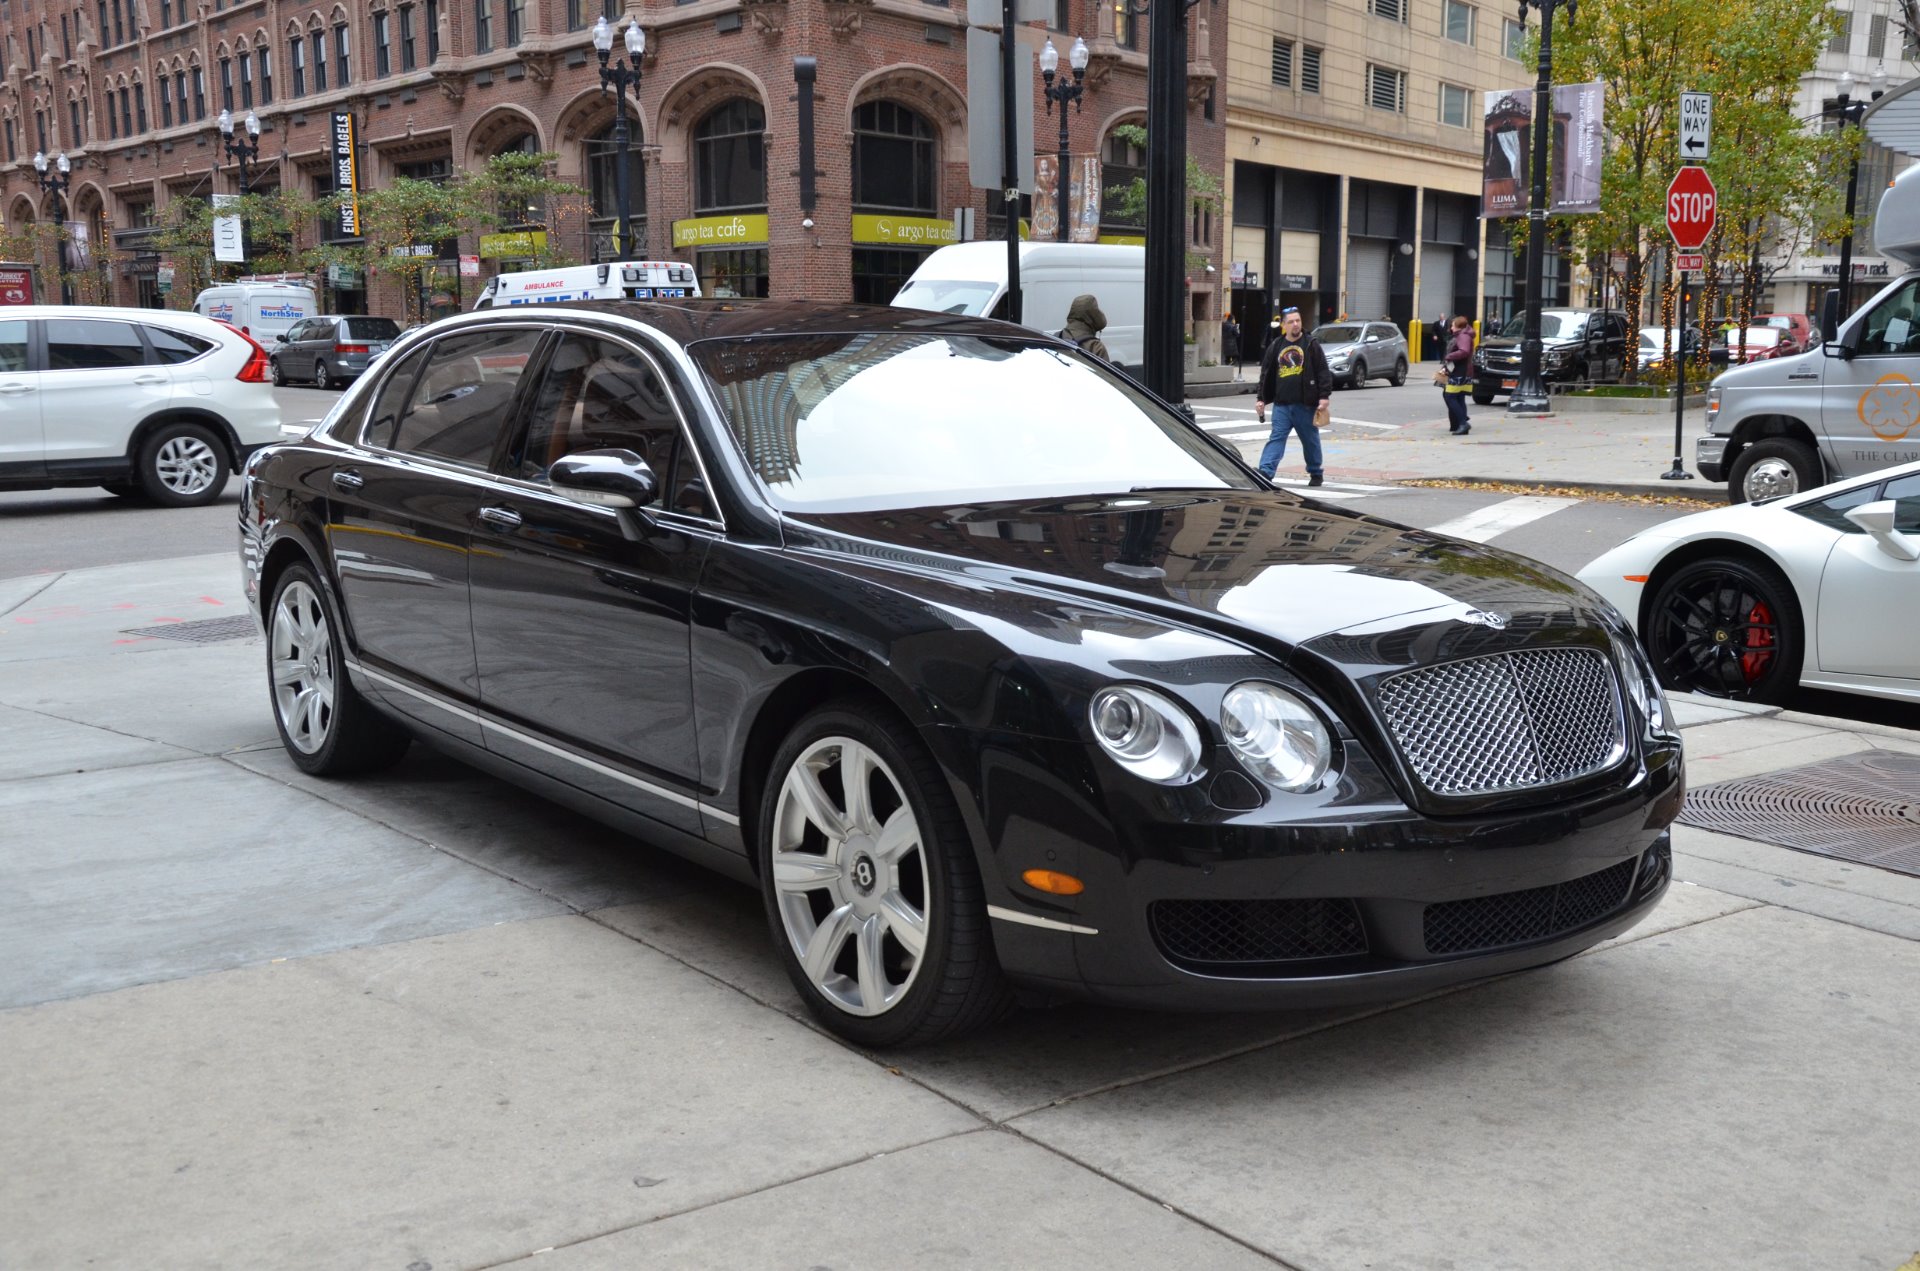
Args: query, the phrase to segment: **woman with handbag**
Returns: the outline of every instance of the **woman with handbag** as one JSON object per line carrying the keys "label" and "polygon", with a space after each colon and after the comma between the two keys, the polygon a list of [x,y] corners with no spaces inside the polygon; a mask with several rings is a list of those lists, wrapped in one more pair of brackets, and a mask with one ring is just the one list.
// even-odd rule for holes
{"label": "woman with handbag", "polygon": [[1472,392],[1474,338],[1470,320],[1461,314],[1453,319],[1450,339],[1444,356],[1445,370],[1436,373],[1435,383],[1441,386],[1452,435],[1466,436],[1471,431],[1467,407],[1468,395]]}

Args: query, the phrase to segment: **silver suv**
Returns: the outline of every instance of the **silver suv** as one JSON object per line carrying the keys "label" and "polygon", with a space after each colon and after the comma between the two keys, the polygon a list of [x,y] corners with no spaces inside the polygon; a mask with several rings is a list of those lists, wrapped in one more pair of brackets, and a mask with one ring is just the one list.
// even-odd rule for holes
{"label": "silver suv", "polygon": [[1395,387],[1405,383],[1410,359],[1404,335],[1390,322],[1350,322],[1322,325],[1311,332],[1327,356],[1329,368],[1337,385],[1352,388],[1362,388],[1368,379],[1385,378]]}
{"label": "silver suv", "polygon": [[392,319],[377,317],[324,315],[304,319],[277,338],[270,351],[274,385],[283,386],[295,380],[308,380],[323,389],[341,387],[365,371],[375,358],[400,336],[400,328]]}

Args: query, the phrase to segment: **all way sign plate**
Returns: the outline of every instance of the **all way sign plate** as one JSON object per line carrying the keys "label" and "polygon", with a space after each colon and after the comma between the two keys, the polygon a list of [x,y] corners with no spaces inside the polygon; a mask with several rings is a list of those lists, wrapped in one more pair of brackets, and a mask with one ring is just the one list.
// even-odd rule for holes
{"label": "all way sign plate", "polygon": [[1684,162],[1699,162],[1709,158],[1713,94],[1698,92],[1684,92],[1680,95],[1679,140],[1680,159]]}

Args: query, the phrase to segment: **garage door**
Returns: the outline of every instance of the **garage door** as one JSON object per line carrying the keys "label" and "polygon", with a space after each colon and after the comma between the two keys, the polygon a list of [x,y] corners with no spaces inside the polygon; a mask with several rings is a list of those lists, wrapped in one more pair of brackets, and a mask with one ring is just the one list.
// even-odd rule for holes
{"label": "garage door", "polygon": [[1456,251],[1454,247],[1428,244],[1423,246],[1420,287],[1416,317],[1429,322],[1439,316],[1453,317]]}
{"label": "garage door", "polygon": [[1356,319],[1385,319],[1389,313],[1389,277],[1391,244],[1382,240],[1350,239],[1347,260],[1347,316]]}

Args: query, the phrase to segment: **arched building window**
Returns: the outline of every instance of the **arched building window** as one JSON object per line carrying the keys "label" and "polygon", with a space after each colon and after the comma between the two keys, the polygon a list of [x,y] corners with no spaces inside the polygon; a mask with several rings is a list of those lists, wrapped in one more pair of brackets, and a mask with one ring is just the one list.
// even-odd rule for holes
{"label": "arched building window", "polygon": [[1146,164],[1144,148],[1130,142],[1117,132],[1110,132],[1102,149],[1102,227],[1135,232],[1144,226],[1143,216],[1126,217],[1118,212],[1117,203],[1111,192],[1116,187],[1128,187],[1136,178],[1144,180]]}
{"label": "arched building window", "polygon": [[881,100],[860,105],[854,112],[853,197],[856,207],[931,213],[938,208],[935,174],[935,134],[932,126],[922,115],[896,102]]}
{"label": "arched building window", "polygon": [[695,210],[700,212],[739,209],[763,209],[766,205],[764,147],[765,113],[757,101],[735,97],[704,116],[694,130],[695,168]]}

